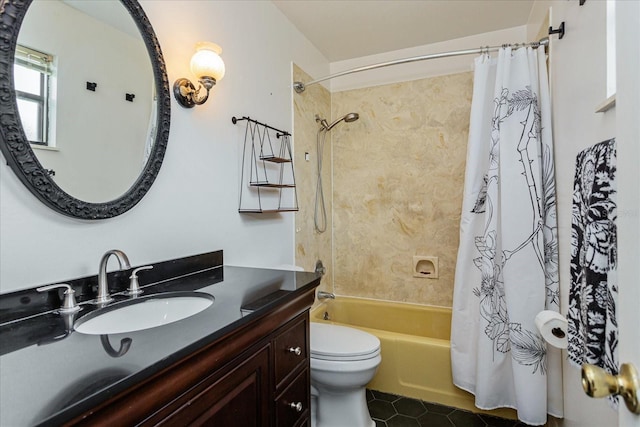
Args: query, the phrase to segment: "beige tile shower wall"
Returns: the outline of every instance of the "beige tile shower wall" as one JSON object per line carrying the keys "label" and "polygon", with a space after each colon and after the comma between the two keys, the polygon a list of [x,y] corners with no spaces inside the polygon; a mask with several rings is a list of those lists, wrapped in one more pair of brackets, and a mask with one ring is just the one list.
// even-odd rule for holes
{"label": "beige tile shower wall", "polygon": [[[323,179],[327,217],[327,231],[323,233],[317,233],[314,228],[314,207],[315,199],[317,166],[316,145],[316,136],[318,125],[315,120],[315,115],[330,119],[331,98],[329,91],[320,85],[312,85],[302,94],[294,93],[294,159],[299,209],[295,216],[296,238],[296,265],[302,266],[308,271],[313,271],[317,260],[322,260],[328,272],[321,281],[320,289],[333,292],[332,281],[331,224],[331,144],[328,136],[323,151]],[[294,81],[312,81],[311,77],[294,64],[293,69]],[[304,159],[307,152],[310,160]]]}
{"label": "beige tile shower wall", "polygon": [[[451,307],[459,232],[472,88],[472,72],[380,86],[334,93],[332,97],[333,119],[352,111],[360,113],[360,121],[333,128],[333,153],[334,287],[337,294]],[[414,278],[412,261],[414,254],[439,257],[439,279]]]}

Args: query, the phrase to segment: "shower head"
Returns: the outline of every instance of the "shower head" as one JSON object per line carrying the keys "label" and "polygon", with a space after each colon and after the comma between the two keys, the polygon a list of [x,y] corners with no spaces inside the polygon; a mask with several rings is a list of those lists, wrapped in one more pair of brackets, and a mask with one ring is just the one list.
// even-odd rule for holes
{"label": "shower head", "polygon": [[350,123],[348,122],[353,122],[359,119],[359,114],[357,113],[352,112],[347,114],[344,117],[345,122]]}
{"label": "shower head", "polygon": [[326,130],[329,131],[335,126],[343,120],[348,123],[353,122],[359,119],[359,115],[360,114],[351,112],[338,119],[337,119],[327,126],[325,125]]}
{"label": "shower head", "polygon": [[359,114],[357,113],[351,112],[337,119],[330,124],[328,124],[326,120],[321,118],[316,115],[316,121],[320,122],[322,129],[328,132],[335,126],[342,121],[344,121],[348,123],[353,122],[359,119]]}

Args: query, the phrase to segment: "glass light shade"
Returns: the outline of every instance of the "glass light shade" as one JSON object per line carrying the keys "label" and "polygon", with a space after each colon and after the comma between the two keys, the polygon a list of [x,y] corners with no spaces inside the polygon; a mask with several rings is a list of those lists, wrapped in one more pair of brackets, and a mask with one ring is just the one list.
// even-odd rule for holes
{"label": "glass light shade", "polygon": [[199,79],[206,77],[214,78],[216,81],[220,81],[224,77],[225,71],[225,66],[223,61],[220,56],[222,50],[220,46],[214,43],[206,42],[201,42],[196,44],[196,51],[191,59],[190,66],[192,73]]}

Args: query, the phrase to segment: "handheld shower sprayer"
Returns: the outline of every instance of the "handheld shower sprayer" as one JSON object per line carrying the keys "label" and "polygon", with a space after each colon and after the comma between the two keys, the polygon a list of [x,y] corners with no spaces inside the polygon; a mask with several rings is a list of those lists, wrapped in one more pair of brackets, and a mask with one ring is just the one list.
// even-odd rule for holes
{"label": "handheld shower sprayer", "polygon": [[335,120],[330,124],[327,121],[316,114],[315,119],[320,125],[317,135],[317,180],[314,219],[315,230],[319,233],[326,231],[327,223],[327,219],[325,203],[323,192],[322,179],[322,165],[323,151],[326,134],[335,126],[343,121],[347,123],[353,122],[359,119],[359,114],[351,112]]}
{"label": "handheld shower sprayer", "polygon": [[347,123],[353,122],[359,119],[359,114],[357,113],[351,112],[337,119],[330,124],[326,120],[321,118],[316,114],[316,121],[320,123],[322,130],[329,131],[340,122],[344,121]]}

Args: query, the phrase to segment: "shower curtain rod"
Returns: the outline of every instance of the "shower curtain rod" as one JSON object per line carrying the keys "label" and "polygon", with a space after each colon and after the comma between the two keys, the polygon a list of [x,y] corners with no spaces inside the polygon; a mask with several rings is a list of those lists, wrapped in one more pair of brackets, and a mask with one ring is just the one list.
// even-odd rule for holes
{"label": "shower curtain rod", "polygon": [[[354,73],[395,65],[433,59],[474,54],[479,54],[493,52],[505,47],[511,47],[515,48],[524,47],[532,47],[547,46],[550,38],[546,37],[536,42],[516,44],[505,44],[498,46],[489,46],[472,49],[430,54],[390,61],[356,68],[329,75],[328,76],[305,83],[298,81],[293,83],[293,88],[297,93],[301,93],[305,91],[306,87],[315,84],[334,78],[343,76]],[[560,27],[564,28],[564,24]],[[553,34],[550,29],[550,34]]]}

